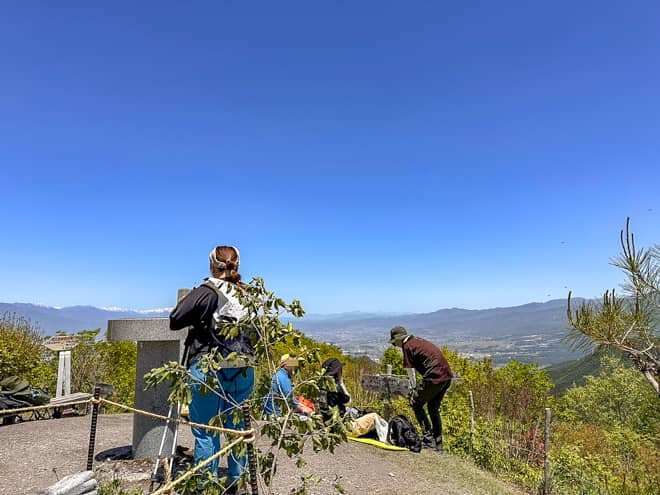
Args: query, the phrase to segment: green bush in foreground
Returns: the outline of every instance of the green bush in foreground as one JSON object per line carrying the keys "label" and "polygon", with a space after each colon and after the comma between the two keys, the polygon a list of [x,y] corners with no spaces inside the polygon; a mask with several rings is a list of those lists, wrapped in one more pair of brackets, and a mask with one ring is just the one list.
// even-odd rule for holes
{"label": "green bush in foreground", "polygon": [[[34,385],[45,387],[49,385],[53,378],[53,372],[50,362],[52,355],[43,345],[43,338],[42,333],[38,326],[29,320],[11,313],[5,313],[0,319],[0,379],[12,376],[18,376],[27,380]],[[54,377],[56,378],[56,369]]]}

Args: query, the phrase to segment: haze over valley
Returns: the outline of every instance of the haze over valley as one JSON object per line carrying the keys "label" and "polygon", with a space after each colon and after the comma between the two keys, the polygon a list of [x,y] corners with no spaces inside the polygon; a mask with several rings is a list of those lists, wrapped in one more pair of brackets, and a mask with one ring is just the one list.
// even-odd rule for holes
{"label": "haze over valley", "polygon": [[[525,362],[535,362],[545,366],[580,357],[580,353],[572,352],[564,339],[568,325],[566,317],[566,300],[560,299],[541,303],[531,303],[519,306],[478,310],[469,310],[457,308],[443,309],[428,313],[385,314],[354,312],[325,315],[309,315],[294,322],[295,326],[314,339],[336,345],[348,354],[357,355],[364,354],[377,360],[389,345],[389,329],[396,325],[403,325],[413,334],[427,339],[439,345],[454,349],[471,358],[478,359],[491,356],[495,365],[501,365],[513,359]],[[117,308],[99,308],[91,306],[78,306],[59,308],[23,303],[0,303],[0,313],[14,313],[36,322],[46,335],[51,335],[58,331],[73,333],[85,329],[100,328],[104,333],[109,319],[156,317],[167,317],[170,307],[141,311]]]}

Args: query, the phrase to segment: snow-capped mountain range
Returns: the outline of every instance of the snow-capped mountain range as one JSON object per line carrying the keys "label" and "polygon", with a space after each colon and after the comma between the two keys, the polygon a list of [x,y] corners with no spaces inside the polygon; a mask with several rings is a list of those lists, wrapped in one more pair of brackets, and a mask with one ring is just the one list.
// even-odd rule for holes
{"label": "snow-capped mountain range", "polygon": [[140,310],[112,307],[101,308],[90,306],[53,307],[40,304],[24,303],[0,303],[0,315],[8,313],[26,318],[41,329],[45,335],[52,335],[59,331],[64,331],[68,333],[74,333],[81,330],[91,330],[100,328],[103,333],[106,329],[108,320],[126,318],[140,318],[167,317],[172,308],[163,308]]}

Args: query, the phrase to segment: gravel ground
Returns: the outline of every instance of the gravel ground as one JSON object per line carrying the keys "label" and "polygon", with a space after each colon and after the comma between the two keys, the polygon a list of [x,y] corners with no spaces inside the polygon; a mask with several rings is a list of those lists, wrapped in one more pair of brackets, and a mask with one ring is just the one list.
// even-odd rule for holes
{"label": "gravel ground", "polygon": [[[308,463],[304,470],[322,478],[321,482],[311,487],[310,492],[316,495],[336,494],[333,484],[340,483],[348,494],[409,495],[494,495],[523,493],[454,456],[424,451],[420,454],[387,451],[366,445],[348,442],[333,453],[314,454],[311,450],[305,457]],[[56,482],[58,478],[86,469],[90,416],[35,421],[0,427],[0,495],[32,494]],[[131,442],[132,414],[100,415],[96,444],[97,458],[113,449],[129,446]],[[148,486],[150,462],[116,461],[95,461],[95,470],[99,479],[119,477],[135,486]],[[273,486],[272,494],[288,494],[291,487],[297,485],[301,472],[283,454]],[[179,444],[189,447],[193,442],[189,429],[181,428]]]}

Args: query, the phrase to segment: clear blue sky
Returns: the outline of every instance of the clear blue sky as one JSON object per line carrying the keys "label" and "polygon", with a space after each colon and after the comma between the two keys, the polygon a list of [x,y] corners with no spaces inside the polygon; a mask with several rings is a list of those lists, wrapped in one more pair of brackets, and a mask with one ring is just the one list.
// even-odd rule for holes
{"label": "clear blue sky", "polygon": [[470,6],[448,2],[106,2],[3,2],[0,6],[0,143],[2,238],[0,245],[0,301],[152,308],[172,305],[177,288],[195,284],[208,272],[207,252],[216,244],[235,244],[241,247],[244,276],[261,275],[283,297],[299,297],[310,312],[369,311],[429,311],[444,307],[484,308],[566,297],[568,289],[587,297],[620,283],[620,275],[607,261],[618,252],[618,233],[630,215],[641,245],[660,241],[660,6],[659,2],[470,2]]}

